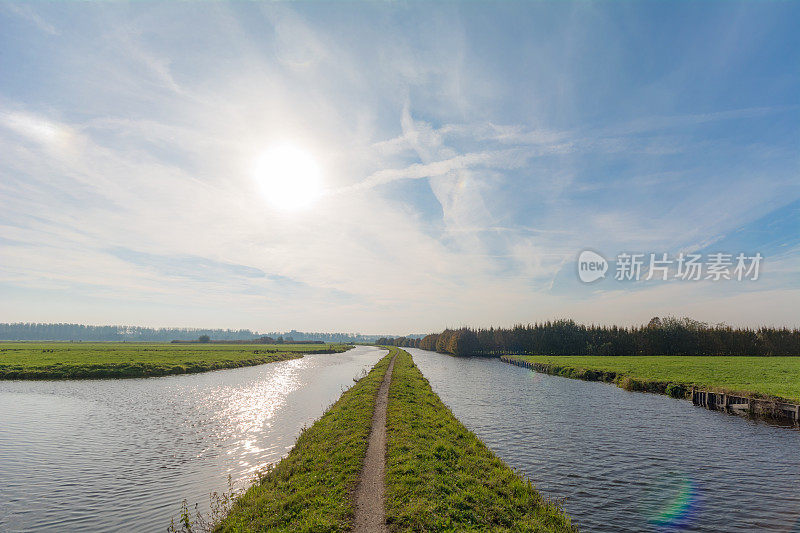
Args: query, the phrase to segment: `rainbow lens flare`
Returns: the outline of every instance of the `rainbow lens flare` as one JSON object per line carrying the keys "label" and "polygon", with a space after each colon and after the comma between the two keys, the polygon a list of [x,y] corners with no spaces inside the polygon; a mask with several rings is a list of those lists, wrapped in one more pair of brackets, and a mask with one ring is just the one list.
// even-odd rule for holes
{"label": "rainbow lens flare", "polygon": [[699,514],[701,503],[701,496],[698,484],[685,474],[670,473],[659,483],[646,494],[642,511],[648,522],[656,531],[680,531],[689,527]]}

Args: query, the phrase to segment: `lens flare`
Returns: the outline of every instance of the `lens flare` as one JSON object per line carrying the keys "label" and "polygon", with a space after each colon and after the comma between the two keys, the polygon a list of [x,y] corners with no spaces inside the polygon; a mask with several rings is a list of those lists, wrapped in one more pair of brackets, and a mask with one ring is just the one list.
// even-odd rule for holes
{"label": "lens flare", "polygon": [[649,491],[645,497],[642,511],[648,522],[657,531],[679,531],[688,529],[699,514],[701,503],[701,493],[698,484],[685,474],[670,473],[666,475],[664,479]]}

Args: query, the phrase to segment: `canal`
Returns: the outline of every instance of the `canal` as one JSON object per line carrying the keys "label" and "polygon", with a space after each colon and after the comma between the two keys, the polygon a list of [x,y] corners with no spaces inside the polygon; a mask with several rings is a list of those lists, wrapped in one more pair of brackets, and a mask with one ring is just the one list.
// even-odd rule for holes
{"label": "canal", "polygon": [[416,349],[408,349],[429,383],[459,419],[515,470],[529,477],[544,496],[560,502],[582,529],[597,532],[685,531],[718,532],[767,531],[778,532],[800,532],[800,431],[695,407],[690,402],[657,395],[623,391],[613,385],[545,375],[493,359],[454,357]]}
{"label": "canal", "polygon": [[206,511],[211,491],[226,491],[228,474],[239,488],[247,485],[256,471],[286,455],[304,426],[310,426],[353,382],[353,378],[374,365],[387,350],[370,347],[357,347],[345,353],[308,355],[301,359],[207,373],[143,379],[58,381],[0,381],[0,531],[77,531],[86,532],[133,531],[138,532],[165,531],[184,498]]}

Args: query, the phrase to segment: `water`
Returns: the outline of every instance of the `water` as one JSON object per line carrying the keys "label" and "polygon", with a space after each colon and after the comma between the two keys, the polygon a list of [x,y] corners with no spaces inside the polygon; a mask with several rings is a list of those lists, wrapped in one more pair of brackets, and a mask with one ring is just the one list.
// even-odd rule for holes
{"label": "water", "polygon": [[319,417],[363,369],[371,368],[386,351],[370,347],[358,347],[345,353],[309,355],[297,360],[200,374],[143,379],[86,381],[0,382],[0,531],[164,531],[184,498],[207,509],[211,491],[226,491],[228,474],[241,487],[246,486],[256,470],[285,456],[301,430]]}
{"label": "water", "polygon": [[693,531],[712,532],[800,532],[800,432],[696,407],[689,402],[658,395],[628,392],[608,384],[581,381],[540,374],[493,359],[452,357],[410,348],[415,361],[433,387],[458,418],[514,469],[528,476],[545,496],[560,501],[582,530],[601,532]]}

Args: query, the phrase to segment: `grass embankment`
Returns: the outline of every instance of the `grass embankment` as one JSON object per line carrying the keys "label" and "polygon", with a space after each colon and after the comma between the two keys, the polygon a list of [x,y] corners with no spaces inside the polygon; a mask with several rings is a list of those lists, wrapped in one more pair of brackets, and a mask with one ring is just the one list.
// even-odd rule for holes
{"label": "grass embankment", "polygon": [[106,343],[79,343],[59,342],[43,343],[21,342],[0,342],[0,379],[69,379],[134,378],[203,372],[212,370],[250,366],[302,357],[305,353],[328,353],[346,351],[349,345],[313,345],[309,344],[253,345],[141,343],[110,342]]}
{"label": "grass embankment", "polygon": [[581,379],[614,383],[625,389],[668,394],[682,399],[692,387],[737,395],[767,398],[777,398],[792,402],[800,402],[800,357],[735,357],[713,356],[513,356],[514,358],[545,366],[540,369],[551,374]]}
{"label": "grass embankment", "polygon": [[314,425],[303,431],[288,456],[262,475],[258,483],[245,492],[236,502],[228,515],[214,531],[235,533],[262,531],[303,532],[337,532],[349,530],[354,513],[352,497],[362,468],[367,447],[376,395],[396,348],[392,348],[389,354],[342,396]]}
{"label": "grass embankment", "polygon": [[392,381],[390,386],[387,419],[387,521],[393,531],[575,531],[569,520],[557,506],[542,499],[530,482],[520,477],[491,452],[475,435],[459,422],[434,392],[407,352],[401,350],[395,363]]}

